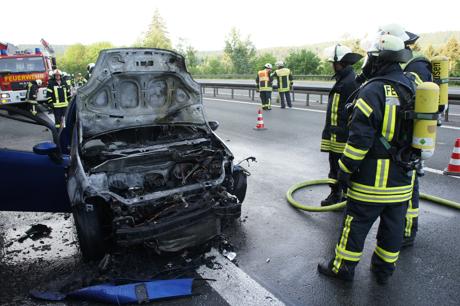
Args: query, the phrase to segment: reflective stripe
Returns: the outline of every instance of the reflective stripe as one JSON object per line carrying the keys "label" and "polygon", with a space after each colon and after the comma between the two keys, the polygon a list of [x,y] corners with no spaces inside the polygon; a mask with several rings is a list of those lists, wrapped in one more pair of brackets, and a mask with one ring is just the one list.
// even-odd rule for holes
{"label": "reflective stripe", "polygon": [[397,261],[399,256],[399,252],[390,252],[383,249],[378,246],[376,246],[375,251],[374,249],[375,254],[381,258],[384,261],[388,263],[394,263]]}
{"label": "reflective stripe", "polygon": [[259,80],[259,90],[264,91],[272,91],[272,87],[269,84],[269,80],[270,80],[268,71],[266,70],[262,70],[258,72]]}
{"label": "reflective stripe", "polygon": [[347,196],[358,201],[372,203],[398,203],[408,201],[412,198],[412,189],[409,193],[391,195],[387,194],[377,195],[379,194],[369,194],[360,192],[348,187]]}
{"label": "reflective stripe", "polygon": [[336,153],[341,154],[343,153],[345,147],[345,143],[337,142],[331,142],[331,150]]}
{"label": "reflective stripe", "polygon": [[331,112],[331,125],[333,126],[337,126],[338,111],[338,107],[340,98],[340,94],[336,93],[334,93],[332,101]]}
{"label": "reflective stripe", "polygon": [[342,170],[347,173],[352,173],[345,165],[341,160],[340,158],[338,162],[338,163],[341,170]]}
{"label": "reflective stripe", "polygon": [[396,187],[381,187],[371,186],[360,184],[352,181],[351,186],[355,191],[360,192],[371,194],[382,195],[398,195],[405,194],[412,191],[413,187],[413,185],[409,185]]}
{"label": "reflective stripe", "polygon": [[373,186],[383,188],[381,187],[386,187],[388,178],[390,161],[389,159],[378,159],[377,162],[375,181],[375,185]]}
{"label": "reflective stripe", "polygon": [[343,259],[350,261],[358,262],[361,258],[362,254],[362,252],[355,252],[349,251],[340,247],[339,245],[336,245],[335,253],[337,257],[341,257]]}
{"label": "reflective stripe", "polygon": [[66,107],[68,106],[67,95],[67,91],[65,87],[62,87],[64,95],[64,101],[62,101],[60,100],[59,91],[60,86],[54,86],[54,100],[53,107],[56,108],[61,108]]}
{"label": "reflective stripe", "polygon": [[410,72],[410,74],[412,74],[415,78],[415,82],[417,86],[423,83],[423,81],[419,76],[418,74],[414,72]]}
{"label": "reflective stripe", "polygon": [[404,231],[404,237],[410,237],[412,236],[413,224],[413,219],[418,217],[419,211],[419,209],[417,208],[412,208],[413,204],[413,202],[411,199],[409,202],[409,207],[406,213],[406,218],[405,216],[406,221],[406,225]]}
{"label": "reflective stripe", "polygon": [[321,139],[321,150],[330,150],[331,145],[331,141],[326,139]]}
{"label": "reflective stripe", "polygon": [[382,134],[389,142],[393,139],[395,127],[396,119],[396,105],[392,105],[386,104],[385,107],[385,111],[382,130]]}
{"label": "reflective stripe", "polygon": [[358,107],[361,111],[366,117],[370,117],[371,114],[373,110],[372,109],[361,97],[360,100],[359,98],[355,104],[355,107]]}
{"label": "reflective stripe", "polygon": [[47,88],[47,91],[52,93],[54,91],[49,88]]}
{"label": "reflective stripe", "polygon": [[[347,215],[345,219],[344,225],[340,242],[337,246],[344,250],[346,247],[347,242],[350,229],[351,221],[353,220],[353,216]],[[332,270],[334,273],[338,273],[339,270],[341,266],[343,258],[336,253],[336,257],[335,257]]]}
{"label": "reflective stripe", "polygon": [[343,154],[347,157],[351,159],[359,161],[364,159],[365,155],[367,154],[368,150],[362,150],[354,147],[348,143],[347,143],[344,149],[344,150]]}

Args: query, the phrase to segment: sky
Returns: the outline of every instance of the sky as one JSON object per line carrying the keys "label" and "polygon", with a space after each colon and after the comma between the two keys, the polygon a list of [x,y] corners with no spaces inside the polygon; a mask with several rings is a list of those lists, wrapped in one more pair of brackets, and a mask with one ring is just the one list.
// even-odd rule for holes
{"label": "sky", "polygon": [[299,46],[314,43],[339,40],[345,37],[362,38],[367,33],[374,33],[380,25],[391,23],[401,23],[409,32],[420,33],[460,30],[458,15],[460,11],[460,0],[438,2],[440,10],[438,12],[434,1],[425,2],[406,0],[363,1],[359,0],[337,1],[323,0],[317,1],[267,0],[262,1],[238,0],[226,1],[130,0],[80,0],[76,1],[56,0],[23,0],[19,1],[1,1],[0,41],[16,44],[38,44],[41,38],[45,38],[49,43],[58,45],[79,43],[88,44],[100,41],[109,41],[118,46],[129,46],[146,31],[156,8],[166,22],[168,32],[175,46],[181,38],[200,51],[222,50],[226,36],[232,27],[236,27],[244,37],[248,36],[258,49],[270,47]]}

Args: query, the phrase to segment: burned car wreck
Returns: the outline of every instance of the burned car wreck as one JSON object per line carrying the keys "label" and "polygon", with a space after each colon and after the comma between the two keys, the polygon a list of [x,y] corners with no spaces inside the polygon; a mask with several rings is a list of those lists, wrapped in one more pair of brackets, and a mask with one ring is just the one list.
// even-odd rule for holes
{"label": "burned car wreck", "polygon": [[106,49],[100,53],[92,76],[86,86],[79,89],[73,103],[75,117],[73,124],[67,187],[82,253],[85,259],[94,259],[103,255],[111,245],[127,246],[144,243],[162,252],[173,252],[203,243],[220,233],[222,220],[238,218],[241,213],[241,205],[246,192],[247,170],[233,163],[234,157],[230,151],[213,131],[218,127],[218,122],[207,122],[204,115],[200,87],[186,70],[183,56],[170,51],[157,49]]}

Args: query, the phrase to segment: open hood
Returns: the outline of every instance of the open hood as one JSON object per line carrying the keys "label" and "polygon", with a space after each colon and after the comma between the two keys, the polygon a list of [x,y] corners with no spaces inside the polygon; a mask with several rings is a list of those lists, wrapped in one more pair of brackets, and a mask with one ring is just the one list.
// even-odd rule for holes
{"label": "open hood", "polygon": [[99,134],[122,129],[144,126],[185,123],[205,125],[206,121],[203,112],[200,85],[194,81],[186,69],[184,59],[181,55],[171,51],[159,49],[129,48],[120,48],[101,51],[88,84],[78,89],[76,100],[79,124],[82,129],[83,139]]}

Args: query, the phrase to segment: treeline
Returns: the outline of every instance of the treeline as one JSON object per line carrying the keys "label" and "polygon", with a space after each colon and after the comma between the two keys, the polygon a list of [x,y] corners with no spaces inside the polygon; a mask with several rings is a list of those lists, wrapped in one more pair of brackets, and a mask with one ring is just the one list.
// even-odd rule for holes
{"label": "treeline", "polygon": [[[326,62],[322,55],[308,49],[292,50],[283,58],[278,58],[275,54],[268,52],[258,54],[255,46],[249,37],[243,37],[237,29],[233,28],[225,39],[225,47],[222,54],[218,55],[198,56],[197,50],[186,41],[182,40],[174,47],[168,35],[166,24],[157,9],[146,32],[139,37],[132,47],[141,47],[173,49],[185,57],[188,70],[195,76],[232,75],[243,75],[254,74],[263,67],[265,63],[273,63],[282,59],[295,75],[332,75],[333,72],[330,63]],[[115,47],[106,41],[88,45],[76,44],[69,47],[62,56],[58,56],[58,64],[61,69],[70,73],[84,72],[88,63],[95,62],[100,50]],[[452,36],[442,47],[435,48],[431,45],[422,50],[417,43],[414,47],[414,55],[422,55],[431,58],[437,55],[444,55],[450,58],[450,76],[460,76],[460,44],[456,38]],[[360,48],[359,40],[346,40],[341,42],[350,47],[353,51],[364,55],[365,51]],[[356,64],[356,69],[362,66],[362,60]]]}

